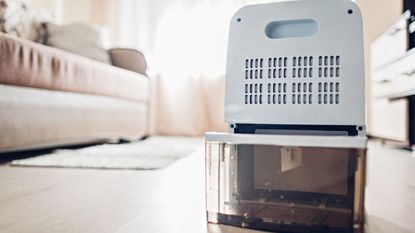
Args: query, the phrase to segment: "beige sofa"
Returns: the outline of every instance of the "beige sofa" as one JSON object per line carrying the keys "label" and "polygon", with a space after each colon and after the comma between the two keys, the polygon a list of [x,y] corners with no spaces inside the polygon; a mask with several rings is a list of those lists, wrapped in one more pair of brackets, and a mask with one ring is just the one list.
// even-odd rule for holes
{"label": "beige sofa", "polygon": [[136,140],[148,134],[149,81],[145,74],[145,59],[139,52],[132,50],[110,50],[112,61],[114,66],[105,64],[33,42],[0,33],[0,152],[7,152],[11,151],[85,143],[96,141],[125,139],[126,140]]}

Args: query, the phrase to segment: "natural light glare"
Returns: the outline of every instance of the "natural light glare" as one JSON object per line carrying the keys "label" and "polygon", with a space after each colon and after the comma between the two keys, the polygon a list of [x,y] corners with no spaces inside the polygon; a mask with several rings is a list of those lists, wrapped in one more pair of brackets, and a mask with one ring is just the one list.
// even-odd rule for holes
{"label": "natural light glare", "polygon": [[190,9],[186,9],[181,6],[177,6],[168,10],[161,21],[156,38],[153,65],[154,70],[166,77],[213,76],[223,75],[225,72],[227,47],[228,31],[230,20],[236,9],[233,4],[227,3],[207,3],[198,5]]}

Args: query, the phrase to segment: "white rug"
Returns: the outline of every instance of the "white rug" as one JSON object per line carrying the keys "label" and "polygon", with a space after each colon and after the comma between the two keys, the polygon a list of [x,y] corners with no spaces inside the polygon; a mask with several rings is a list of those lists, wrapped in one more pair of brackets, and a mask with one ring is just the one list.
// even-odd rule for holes
{"label": "white rug", "polygon": [[198,138],[159,137],[153,137],[142,141],[125,144],[107,144],[72,150],[57,150],[50,154],[42,155],[37,157],[12,161],[10,165],[15,166],[48,167],[88,168],[107,169],[123,169],[150,170],[163,168],[171,164],[177,160],[191,154],[197,148],[203,145],[203,141]]}

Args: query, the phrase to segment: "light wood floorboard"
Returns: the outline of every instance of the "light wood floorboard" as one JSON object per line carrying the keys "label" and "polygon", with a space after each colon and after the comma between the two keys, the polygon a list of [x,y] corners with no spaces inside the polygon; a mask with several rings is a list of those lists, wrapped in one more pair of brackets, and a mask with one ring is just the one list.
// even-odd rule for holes
{"label": "light wood floorboard", "polygon": [[[4,166],[0,166],[0,233],[25,232],[76,232],[80,233],[89,232],[155,232],[159,233],[168,232],[252,232],[236,228],[205,224],[204,183],[204,159],[203,144],[197,152],[165,169],[156,171],[125,171],[41,168],[25,168]],[[415,232],[415,157],[408,151],[385,147],[371,142],[368,158],[368,174],[366,203],[367,217],[367,233],[404,233]]]}

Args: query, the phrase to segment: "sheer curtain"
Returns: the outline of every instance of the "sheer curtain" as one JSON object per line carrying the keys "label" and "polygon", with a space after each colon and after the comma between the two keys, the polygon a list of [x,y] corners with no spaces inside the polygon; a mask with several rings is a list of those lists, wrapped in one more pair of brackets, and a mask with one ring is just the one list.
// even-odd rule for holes
{"label": "sheer curtain", "polygon": [[149,73],[152,80],[153,98],[152,108],[153,112],[152,119],[153,119],[152,130],[155,134],[196,136],[208,131],[226,131],[226,126],[224,122],[224,78],[226,63],[228,28],[232,15],[244,2],[240,0],[168,0],[118,0],[116,4],[118,17],[118,23],[113,25],[112,31],[114,44],[117,46],[137,48],[145,53],[149,64]]}
{"label": "sheer curtain", "polygon": [[183,75],[214,75],[223,74],[225,69],[228,28],[232,15],[242,6],[247,4],[274,1],[279,0],[98,0],[102,1],[110,1],[109,8],[113,16],[110,20],[111,24],[112,39],[114,46],[124,46],[137,48],[144,52],[151,61],[150,68],[156,73]]}

